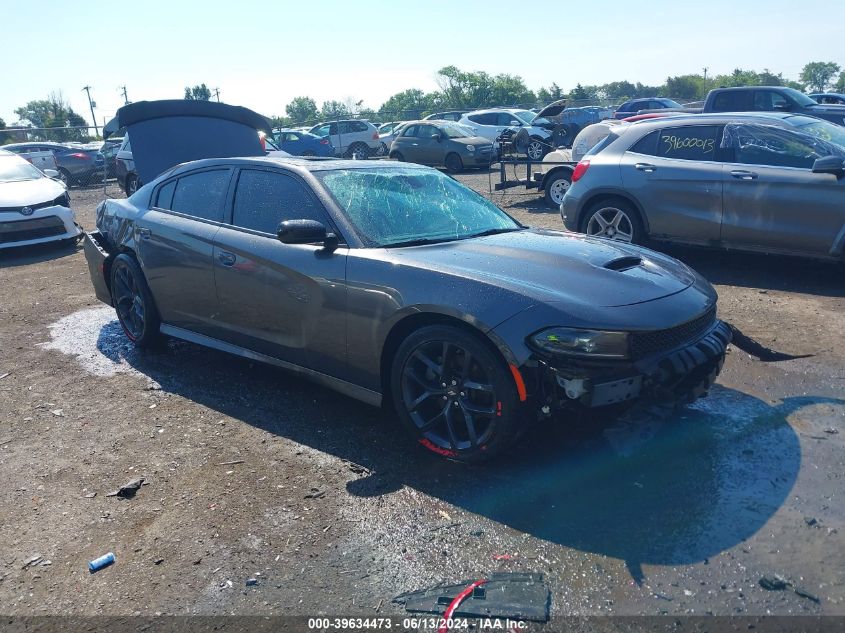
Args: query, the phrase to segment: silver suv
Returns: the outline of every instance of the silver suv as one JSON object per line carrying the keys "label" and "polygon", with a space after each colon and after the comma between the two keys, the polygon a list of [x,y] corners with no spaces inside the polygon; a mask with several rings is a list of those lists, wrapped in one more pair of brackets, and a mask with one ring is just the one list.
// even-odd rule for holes
{"label": "silver suv", "polygon": [[648,238],[664,241],[843,260],[845,234],[845,128],[810,116],[781,113],[680,115],[619,126],[593,148],[576,167],[560,208],[567,229],[638,244]]}
{"label": "silver suv", "polygon": [[371,155],[376,155],[382,149],[377,128],[369,121],[352,119],[354,120],[342,120],[317,124],[308,131],[319,137],[328,137],[336,151],[337,156],[367,158]]}

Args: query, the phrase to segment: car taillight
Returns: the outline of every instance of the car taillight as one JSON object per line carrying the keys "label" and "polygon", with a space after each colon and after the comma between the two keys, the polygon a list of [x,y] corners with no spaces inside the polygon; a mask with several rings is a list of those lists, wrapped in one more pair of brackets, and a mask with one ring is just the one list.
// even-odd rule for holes
{"label": "car taillight", "polygon": [[587,171],[590,165],[590,161],[588,159],[584,159],[579,162],[576,166],[574,170],[572,175],[571,182],[574,183],[581,179],[581,178]]}
{"label": "car taillight", "polygon": [[320,144],[327,145],[329,144],[329,139],[327,138],[323,138],[319,140]]}
{"label": "car taillight", "polygon": [[70,157],[77,158],[87,158],[88,156],[87,154],[79,152],[75,153],[73,153],[69,155]]}
{"label": "car taillight", "polygon": [[379,140],[379,136],[378,131],[375,131],[372,136],[372,140]]}

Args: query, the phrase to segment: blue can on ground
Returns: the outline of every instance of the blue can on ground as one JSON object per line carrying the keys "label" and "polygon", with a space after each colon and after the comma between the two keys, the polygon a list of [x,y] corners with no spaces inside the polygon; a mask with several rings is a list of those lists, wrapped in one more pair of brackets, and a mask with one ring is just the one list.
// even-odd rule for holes
{"label": "blue can on ground", "polygon": [[114,563],[115,557],[113,553],[110,552],[89,562],[88,564],[90,573],[93,573],[110,565]]}

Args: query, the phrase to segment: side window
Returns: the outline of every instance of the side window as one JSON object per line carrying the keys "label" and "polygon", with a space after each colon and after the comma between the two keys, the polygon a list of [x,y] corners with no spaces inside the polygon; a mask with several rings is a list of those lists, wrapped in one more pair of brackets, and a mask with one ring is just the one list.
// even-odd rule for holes
{"label": "side window", "polygon": [[364,132],[368,130],[368,126],[365,122],[361,121],[356,121],[352,123],[353,126],[355,131],[360,132]]}
{"label": "side window", "polygon": [[403,137],[418,137],[418,131],[420,126],[416,125],[411,125],[406,128],[402,134]]}
{"label": "side window", "polygon": [[349,122],[344,121],[338,123],[337,126],[338,132],[336,133],[342,134],[346,134],[350,133],[354,130]]}
{"label": "side window", "polygon": [[330,125],[324,125],[312,130],[312,133],[319,137],[323,137],[329,135],[330,131]]}
{"label": "side window", "polygon": [[199,172],[187,175],[179,178],[173,196],[171,208],[174,211],[217,222],[223,222],[223,205],[229,180],[230,171],[226,169]]}
{"label": "side window", "polygon": [[325,213],[306,185],[292,177],[278,172],[254,170],[242,170],[240,174],[234,200],[233,225],[275,235],[280,221],[296,219],[312,219],[323,223],[327,222]]}
{"label": "side window", "polygon": [[783,129],[772,126],[733,125],[726,128],[724,144],[733,148],[735,152],[735,162],[744,164],[811,169],[816,159],[829,154],[824,148],[814,146],[812,141],[787,129]]}
{"label": "side window", "polygon": [[628,151],[652,156],[657,155],[657,141],[660,134],[659,129],[648,134],[635,143]]}
{"label": "side window", "polygon": [[439,137],[439,130],[435,127],[431,125],[420,125],[418,135],[421,138],[429,139]]}
{"label": "side window", "polygon": [[329,127],[329,134],[332,135],[336,135],[339,133],[338,130],[338,123],[331,123]]}
{"label": "side window", "polygon": [[177,182],[176,180],[172,180],[159,188],[156,200],[155,206],[162,209],[166,209],[170,210],[172,206],[173,197]]}
{"label": "side window", "polygon": [[484,114],[481,114],[469,116],[469,120],[482,125],[497,125],[498,115],[497,113],[488,113]]}
{"label": "side window", "polygon": [[749,96],[749,92],[745,91],[734,91],[732,90],[719,93],[714,97],[712,110],[718,112],[741,112],[750,110]]}
{"label": "side window", "polygon": [[714,161],[717,143],[718,126],[686,126],[688,127],[670,128],[661,131],[657,146],[657,156],[674,159]]}

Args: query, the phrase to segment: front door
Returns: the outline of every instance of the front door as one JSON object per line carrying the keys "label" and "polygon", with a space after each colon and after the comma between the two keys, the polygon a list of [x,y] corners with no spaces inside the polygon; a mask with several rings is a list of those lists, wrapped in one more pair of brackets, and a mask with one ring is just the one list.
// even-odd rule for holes
{"label": "front door", "polygon": [[222,223],[224,205],[232,171],[226,167],[187,173],[164,183],[153,192],[151,208],[138,217],[134,225],[136,250],[164,323],[208,335],[214,336],[217,300],[213,279],[212,262],[213,240]]}
{"label": "front door", "polygon": [[333,231],[327,213],[308,186],[295,175],[276,169],[249,168],[240,170],[232,205],[231,221],[220,229],[214,241],[214,260],[215,280],[220,307],[219,318],[223,340],[248,349],[335,376],[343,372],[342,361],[346,352],[346,296],[345,273],[347,249],[342,246],[334,251],[326,251],[321,244],[284,245],[276,237],[277,227],[283,220],[308,219],[320,221]]}
{"label": "front door", "polygon": [[785,128],[747,124],[728,125],[726,141],[735,154],[733,161],[724,165],[724,211],[721,241],[731,245],[774,251],[822,255],[828,255],[837,237],[845,225],[845,181],[829,174],[812,173],[813,162],[825,153],[813,139]]}
{"label": "front door", "polygon": [[719,141],[722,127],[714,125],[688,125],[654,131],[638,141],[623,156],[620,163],[623,185],[642,205],[648,222],[650,234],[658,238],[674,238],[687,242],[709,244],[719,241],[722,210],[722,166],[718,159]]}

